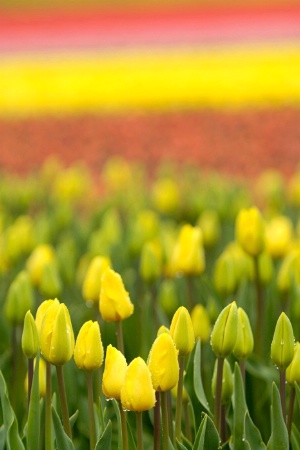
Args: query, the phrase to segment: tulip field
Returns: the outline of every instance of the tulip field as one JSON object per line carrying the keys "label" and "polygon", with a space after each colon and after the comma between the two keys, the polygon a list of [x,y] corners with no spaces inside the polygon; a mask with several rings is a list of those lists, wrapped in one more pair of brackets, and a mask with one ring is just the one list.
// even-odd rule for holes
{"label": "tulip field", "polygon": [[1,344],[1,448],[34,449],[223,449],[298,449],[300,444],[299,415],[299,299],[300,261],[299,240],[300,174],[297,170],[286,180],[278,171],[265,171],[252,185],[205,173],[189,166],[181,167],[179,176],[175,166],[162,165],[149,177],[143,164],[129,163],[120,157],[108,159],[97,181],[85,165],[64,166],[56,159],[48,159],[38,171],[21,179],[4,173],[1,179]]}

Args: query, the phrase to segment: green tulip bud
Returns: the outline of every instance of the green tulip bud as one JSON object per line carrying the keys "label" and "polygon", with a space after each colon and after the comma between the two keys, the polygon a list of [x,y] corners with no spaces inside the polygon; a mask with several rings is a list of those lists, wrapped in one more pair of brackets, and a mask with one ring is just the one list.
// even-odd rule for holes
{"label": "green tulip bud", "polygon": [[5,304],[5,314],[8,321],[13,325],[22,325],[23,323],[26,312],[33,307],[34,301],[34,295],[33,290],[28,273],[25,271],[21,271],[13,281],[9,288]]}
{"label": "green tulip bud", "polygon": [[[221,401],[222,405],[226,405],[230,402],[233,391],[233,377],[230,365],[227,359],[225,359],[224,362],[222,381],[222,394]],[[213,397],[215,397],[216,389],[217,369],[217,365],[218,361],[216,360],[215,362],[212,380],[212,393]]]}
{"label": "green tulip bud", "polygon": [[276,325],[271,346],[271,357],[273,364],[277,366],[280,370],[284,370],[288,367],[292,360],[294,355],[294,338],[293,329],[290,321],[286,314],[282,312],[276,324]]}
{"label": "green tulip bud", "polygon": [[234,293],[237,287],[238,280],[236,271],[235,266],[235,262],[232,255],[229,251],[224,251],[218,258],[215,265],[214,270],[214,284],[217,291],[225,296],[229,295]]}
{"label": "green tulip bud", "polygon": [[172,279],[165,279],[160,283],[158,293],[158,301],[161,307],[166,314],[172,316],[177,308],[178,308],[178,295],[175,283]]}
{"label": "green tulip bud", "polygon": [[39,287],[42,294],[47,298],[51,298],[59,296],[61,292],[62,288],[62,284],[60,276],[57,265],[55,261],[50,261],[44,265],[42,269],[42,273]]}
{"label": "green tulip bud", "polygon": [[191,317],[195,335],[195,338],[199,339],[202,342],[207,342],[209,339],[211,327],[209,316],[207,311],[203,305],[199,304],[198,304],[196,305],[195,305],[191,312]]}
{"label": "green tulip bud", "polygon": [[230,354],[233,350],[235,346],[236,342],[237,334],[237,307],[235,301],[228,305],[221,311],[213,328],[211,336],[211,343],[212,349],[215,354],[218,358],[224,358]]}
{"label": "green tulip bud", "polygon": [[179,351],[179,355],[188,355],[192,350],[194,346],[195,340],[193,325],[191,319],[190,315],[187,309],[183,305],[177,309],[174,315],[170,327],[170,334],[174,341],[176,347]]}
{"label": "green tulip bud", "polygon": [[151,283],[155,281],[160,277],[162,269],[162,250],[160,245],[158,241],[148,241],[143,245],[142,249],[140,265],[140,272],[142,277],[146,282]]}
{"label": "green tulip bud", "polygon": [[286,379],[288,383],[293,385],[295,381],[298,385],[300,382],[300,345],[297,341],[294,347],[294,355],[292,360],[289,366],[287,367],[286,372]]}
{"label": "green tulip bud", "polygon": [[25,356],[29,359],[34,359],[39,351],[39,340],[38,333],[35,321],[29,309],[25,316],[24,322],[24,326],[22,336],[22,349]]}
{"label": "green tulip bud", "polygon": [[253,336],[251,327],[248,316],[244,310],[240,306],[237,311],[238,312],[237,329],[237,337],[235,346],[233,350],[233,354],[237,360],[245,360],[248,356],[248,355],[252,353],[254,344]]}

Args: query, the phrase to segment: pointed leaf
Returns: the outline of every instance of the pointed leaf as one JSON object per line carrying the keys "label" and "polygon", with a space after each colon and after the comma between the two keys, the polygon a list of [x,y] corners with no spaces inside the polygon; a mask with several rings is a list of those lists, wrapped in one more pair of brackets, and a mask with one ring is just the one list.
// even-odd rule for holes
{"label": "pointed leaf", "polygon": [[296,394],[297,404],[298,402],[298,407],[300,407],[300,388],[298,384],[298,383],[295,382],[294,385]]}
{"label": "pointed leaf", "polygon": [[260,431],[259,430],[254,424],[250,416],[248,411],[246,412],[245,421],[245,439],[248,444],[249,442],[249,445],[251,449],[260,450],[265,450],[267,446],[263,443]]}
{"label": "pointed leaf", "polygon": [[57,446],[57,450],[75,450],[74,444],[73,444],[71,440],[64,431],[62,423],[55,408],[52,405],[52,415],[54,428],[56,439]]}
{"label": "pointed leaf", "polygon": [[275,383],[273,381],[272,392],[271,420],[271,435],[267,447],[268,450],[289,450],[289,441],[287,429],[283,417],[280,396],[278,389]]}
{"label": "pointed leaf", "polygon": [[70,425],[72,429],[77,419],[79,414],[79,410],[76,410],[74,414],[71,416],[69,420],[70,420]]}
{"label": "pointed leaf", "polygon": [[39,380],[39,368],[40,358],[39,353],[36,358],[32,385],[30,398],[27,427],[27,450],[39,450],[40,426],[40,403]]}
{"label": "pointed leaf", "polygon": [[169,437],[169,441],[168,450],[175,450],[175,448],[170,438]]}
{"label": "pointed leaf", "polygon": [[112,424],[111,420],[109,420],[101,436],[96,445],[95,450],[109,450],[111,449],[112,431]]}
{"label": "pointed leaf", "polygon": [[6,434],[6,442],[7,450],[26,450],[19,435],[17,419],[11,405],[9,400],[7,388],[5,380],[1,371],[0,372],[0,395],[3,414],[4,426]]}
{"label": "pointed leaf", "polygon": [[186,446],[182,443],[177,440],[179,439],[176,439],[176,445],[177,449],[182,450],[188,450]]}
{"label": "pointed leaf", "polygon": [[292,449],[295,450],[300,450],[300,433],[296,426],[293,423],[292,428],[291,435],[291,439]]}
{"label": "pointed leaf", "polygon": [[232,435],[231,448],[234,450],[239,450],[246,449],[247,445],[245,441],[244,428],[244,422],[247,411],[248,411],[245,399],[243,379],[241,373],[238,363],[235,363],[234,376],[233,404],[233,414]]}
{"label": "pointed leaf", "polygon": [[192,450],[215,450],[220,448],[220,438],[216,428],[211,418],[205,413],[202,420],[196,436],[195,442]]}
{"label": "pointed leaf", "polygon": [[115,413],[117,418],[118,438],[118,450],[122,450],[123,445],[122,442],[122,436],[121,432],[122,428],[121,421],[121,417],[119,408],[119,404],[116,399],[112,399],[112,401]]}
{"label": "pointed leaf", "polygon": [[194,357],[193,376],[195,394],[196,394],[197,398],[203,407],[209,412],[210,410],[208,402],[204,391],[201,374],[201,343],[198,339],[196,346]]}
{"label": "pointed leaf", "polygon": [[4,424],[2,424],[0,428],[0,450],[4,450],[5,446],[5,432],[6,432]]}

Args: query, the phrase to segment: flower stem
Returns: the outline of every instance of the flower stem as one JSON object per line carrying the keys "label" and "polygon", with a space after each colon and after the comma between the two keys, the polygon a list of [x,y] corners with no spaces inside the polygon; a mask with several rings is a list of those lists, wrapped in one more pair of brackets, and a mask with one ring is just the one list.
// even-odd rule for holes
{"label": "flower stem", "polygon": [[52,392],[52,388],[51,369],[51,365],[50,363],[46,361],[46,388],[45,411],[45,450],[51,450],[52,448],[52,416],[51,412]]}
{"label": "flower stem", "polygon": [[293,386],[290,393],[289,410],[288,414],[287,423],[288,434],[290,437],[291,433],[292,423],[293,419],[293,415],[295,398],[296,390],[295,392],[295,387]]}
{"label": "flower stem", "polygon": [[137,437],[137,450],[143,450],[143,425],[142,416],[142,412],[138,411],[136,413]]}
{"label": "flower stem", "polygon": [[246,376],[245,369],[245,360],[240,360],[239,363],[239,365],[243,381],[245,387],[245,380]]}
{"label": "flower stem", "polygon": [[179,356],[179,377],[177,389],[176,409],[175,422],[175,436],[178,441],[181,442],[181,427],[182,405],[183,384],[184,376],[184,371],[185,357],[183,356]]}
{"label": "flower stem", "polygon": [[186,400],[184,403],[184,409],[185,427],[185,435],[187,439],[191,442],[192,442],[192,437],[191,424],[189,408],[189,404]]}
{"label": "flower stem", "polygon": [[166,395],[167,397],[168,418],[168,425],[169,437],[172,443],[174,444],[174,436],[173,421],[172,406],[172,402],[171,391],[167,391]]}
{"label": "flower stem", "polygon": [[220,433],[221,443],[223,443],[225,442],[227,437],[226,436],[226,407],[225,405],[221,405],[221,409],[220,426]]}
{"label": "flower stem", "polygon": [[284,370],[280,370],[280,390],[281,404],[283,417],[285,422],[286,422],[286,371]]}
{"label": "flower stem", "polygon": [[123,409],[120,400],[119,403],[119,407],[121,419],[122,435],[123,450],[128,450],[128,433],[126,419],[126,413]]}
{"label": "flower stem", "polygon": [[[156,399],[156,401],[154,409],[154,442],[153,449],[155,450],[159,450],[160,448],[160,403],[161,397],[158,391],[155,393]],[[163,432],[164,434],[164,429]],[[167,432],[168,434],[168,429]]]}
{"label": "flower stem", "polygon": [[217,373],[216,386],[216,390],[214,408],[214,422],[217,429],[220,434],[221,407],[222,389],[223,368],[224,366],[224,359],[222,358],[218,358],[217,361]]}
{"label": "flower stem", "polygon": [[28,408],[29,408],[31,392],[33,379],[34,367],[34,359],[30,358],[29,360],[28,358]]}
{"label": "flower stem", "polygon": [[260,280],[259,269],[259,262],[258,257],[254,257],[254,274],[256,293],[257,306],[256,311],[256,327],[255,334],[256,332],[256,337],[255,341],[258,354],[262,354],[263,347],[262,342],[263,331],[264,319],[263,314],[264,316],[264,308],[263,301],[262,288]]}
{"label": "flower stem", "polygon": [[70,424],[68,408],[66,393],[64,380],[63,373],[63,366],[56,366],[57,375],[59,391],[61,406],[62,415],[63,427],[65,432],[68,436],[71,440],[72,438],[71,428]]}
{"label": "flower stem", "polygon": [[95,425],[94,406],[93,385],[93,372],[91,371],[87,371],[87,375],[88,397],[88,405],[89,419],[90,441],[90,450],[94,450],[96,443],[96,434]]}
{"label": "flower stem", "polygon": [[169,436],[168,415],[168,401],[167,392],[161,392],[160,395],[161,400],[162,420],[162,428],[163,446],[163,450],[168,450],[169,446]]}
{"label": "flower stem", "polygon": [[117,330],[116,329],[117,337],[117,344],[119,351],[123,353],[124,355],[124,343],[123,336],[122,321],[120,320],[116,322],[116,326]]}

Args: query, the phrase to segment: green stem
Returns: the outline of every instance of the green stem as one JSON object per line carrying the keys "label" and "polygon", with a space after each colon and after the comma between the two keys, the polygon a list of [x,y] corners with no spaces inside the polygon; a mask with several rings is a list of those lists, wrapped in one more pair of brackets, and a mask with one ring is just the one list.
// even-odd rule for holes
{"label": "green stem", "polygon": [[187,302],[186,300],[187,309],[191,312],[194,303],[193,298],[193,277],[190,275],[188,275],[184,278],[186,278],[187,290],[187,298],[186,296]]}
{"label": "green stem", "polygon": [[222,358],[218,358],[217,361],[217,373],[216,386],[216,390],[214,408],[214,422],[217,429],[220,434],[221,407],[222,391],[222,381],[223,375],[224,359]]}
{"label": "green stem", "polygon": [[285,422],[286,422],[286,371],[284,370],[280,370],[280,390],[281,404],[283,417]]}
{"label": "green stem", "polygon": [[93,385],[93,372],[91,371],[87,371],[87,375],[88,397],[88,405],[89,419],[90,441],[90,450],[94,450],[96,443],[96,432],[95,425],[94,406]]}
{"label": "green stem", "polygon": [[51,365],[50,363],[46,361],[46,388],[45,411],[45,450],[51,450],[52,448],[52,415],[51,411],[52,395],[52,384]]}
{"label": "green stem", "polygon": [[120,400],[119,403],[119,407],[121,419],[122,435],[123,450],[128,450],[128,433],[126,419],[126,413],[123,409]]}
{"label": "green stem", "polygon": [[291,389],[290,395],[289,408],[288,416],[287,420],[287,424],[288,434],[290,438],[292,425],[293,420],[293,416],[295,397],[296,391],[294,385]]}
{"label": "green stem", "polygon": [[29,360],[28,358],[28,408],[29,408],[31,392],[33,379],[34,367],[34,359],[30,358]]}
{"label": "green stem", "polygon": [[138,411],[136,413],[136,417],[137,435],[137,450],[142,450],[144,449],[143,444],[143,425],[142,416],[142,412]]}
{"label": "green stem", "polygon": [[167,399],[168,417],[168,423],[169,437],[172,443],[174,444],[174,434],[173,423],[172,404],[172,400],[171,391],[169,391],[166,393]]}
{"label": "green stem", "polygon": [[180,355],[179,356],[179,377],[177,389],[176,409],[175,422],[175,436],[178,441],[181,442],[181,425],[182,407],[183,385],[184,375],[184,371],[185,357]]}
{"label": "green stem", "polygon": [[264,321],[264,308],[263,301],[262,288],[260,280],[259,269],[259,256],[254,257],[254,275],[255,279],[256,297],[257,304],[256,313],[256,340],[255,338],[257,352],[261,355],[263,348],[262,341]]}
{"label": "green stem", "polygon": [[168,450],[169,446],[169,436],[168,415],[168,399],[167,392],[161,392],[160,395],[161,400],[162,420],[162,424],[163,450]]}
{"label": "green stem", "polygon": [[184,407],[185,428],[185,435],[187,439],[191,442],[192,442],[192,438],[191,423],[189,409],[189,405],[188,401],[185,401],[183,405]]}
{"label": "green stem", "polygon": [[[154,409],[154,427],[153,425],[154,431],[154,442],[153,449],[155,450],[159,450],[160,448],[160,397],[161,399],[159,392],[154,393],[156,397],[156,401]],[[168,434],[168,429],[167,432]]]}
{"label": "green stem", "polygon": [[72,435],[69,417],[68,405],[67,400],[65,386],[63,372],[63,366],[56,366],[57,375],[59,391],[61,407],[62,415],[63,427],[65,432],[68,436],[71,440],[72,439]]}
{"label": "green stem", "polygon": [[124,344],[123,335],[122,322],[121,320],[116,322],[116,326],[117,330],[116,329],[117,339],[117,344],[119,351],[123,353],[124,355]]}
{"label": "green stem", "polygon": [[221,443],[225,443],[227,438],[226,435],[226,407],[225,405],[221,405],[221,409],[220,426],[220,433]]}
{"label": "green stem", "polygon": [[239,365],[243,381],[245,387],[245,360],[240,360],[239,363]]}

